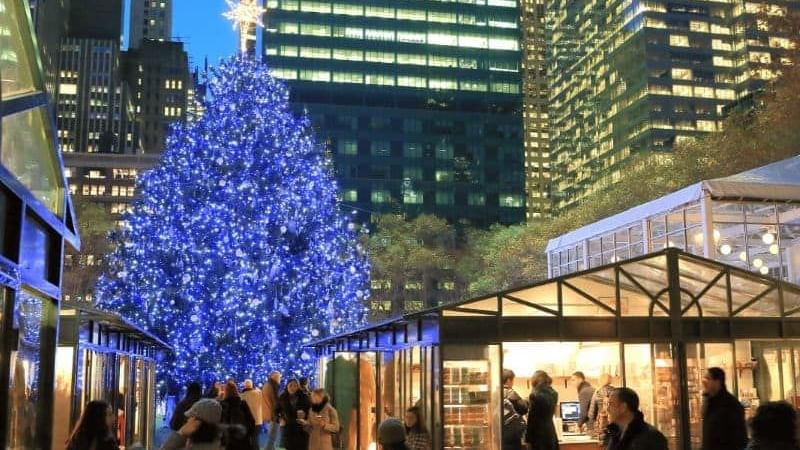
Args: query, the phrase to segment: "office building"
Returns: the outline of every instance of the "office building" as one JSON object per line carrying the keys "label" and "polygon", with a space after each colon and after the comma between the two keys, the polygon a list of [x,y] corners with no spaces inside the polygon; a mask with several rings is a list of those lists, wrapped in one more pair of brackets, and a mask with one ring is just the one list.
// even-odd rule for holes
{"label": "office building", "polygon": [[169,41],[172,36],[172,0],[131,0],[131,5],[129,29],[129,48],[139,48],[145,40]]}
{"label": "office building", "polygon": [[787,63],[786,54],[791,44],[787,37],[771,31],[767,17],[775,17],[800,4],[796,1],[782,1],[761,12],[762,4],[738,0],[729,2],[702,1],[678,3],[665,1],[632,2],[620,0],[607,1],[593,0],[578,5],[566,0],[555,0],[547,4],[548,15],[553,21],[547,44],[549,70],[550,140],[553,164],[552,183],[556,209],[568,208],[588,194],[618,180],[623,163],[631,156],[641,152],[669,151],[676,143],[720,130],[725,105],[755,90],[774,75],[774,64]]}
{"label": "office building", "polygon": [[61,40],[66,36],[69,22],[70,0],[29,0],[33,27],[39,46],[45,77],[45,86],[51,102],[55,101],[58,83],[58,72]]}
{"label": "office building", "polygon": [[115,41],[119,46],[122,42],[124,27],[124,0],[70,0],[69,11],[69,37],[80,38],[102,39]]}
{"label": "office building", "polygon": [[524,149],[525,157],[526,221],[533,221],[551,216],[550,174],[548,95],[546,73],[545,9],[544,0],[521,0],[520,8],[522,35],[522,57],[523,91]]}
{"label": "office building", "polygon": [[181,42],[144,40],[138,48],[129,50],[125,55],[124,75],[131,90],[135,106],[142,149],[145,153],[160,153],[163,149],[169,129],[169,124],[177,121],[184,122],[186,119],[192,80],[188,64],[188,56]]}
{"label": "office building", "polygon": [[275,76],[288,81],[293,108],[299,113],[308,111],[321,146],[332,156],[344,203],[367,217],[372,213],[399,213],[411,216],[430,212],[453,221],[465,221],[482,227],[494,223],[520,223],[525,217],[519,12],[517,0],[463,0],[459,3],[428,0],[411,3],[339,2],[303,0],[268,0],[263,50]]}

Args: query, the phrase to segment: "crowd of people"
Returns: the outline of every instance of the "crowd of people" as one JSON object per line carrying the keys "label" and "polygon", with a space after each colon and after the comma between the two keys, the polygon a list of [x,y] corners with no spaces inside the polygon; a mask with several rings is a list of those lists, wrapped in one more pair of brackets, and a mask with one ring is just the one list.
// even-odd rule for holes
{"label": "crowd of people", "polygon": [[[770,402],[760,405],[750,423],[750,436],[749,440],[743,405],[727,390],[725,373],[721,368],[708,368],[703,378],[702,450],[800,450],[797,434],[797,415],[793,406],[785,402]],[[579,426],[597,436],[603,450],[669,450],[667,438],[653,426],[645,422],[644,415],[640,410],[639,396],[632,388],[612,386],[610,375],[601,376],[599,389],[592,387],[582,372],[575,372],[571,378],[576,387],[580,408]],[[525,445],[530,450],[558,450],[559,442],[554,420],[558,403],[558,393],[551,387],[552,380],[545,371],[536,371],[531,380],[532,391],[526,401],[514,389],[515,373],[507,368],[502,375],[503,389],[503,450],[522,450]]]}

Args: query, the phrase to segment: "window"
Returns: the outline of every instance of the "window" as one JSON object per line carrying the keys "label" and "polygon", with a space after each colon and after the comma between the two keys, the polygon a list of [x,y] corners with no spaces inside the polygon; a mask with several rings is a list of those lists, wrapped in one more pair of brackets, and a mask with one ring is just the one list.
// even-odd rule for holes
{"label": "window", "polygon": [[697,32],[701,32],[708,33],[710,30],[709,24],[708,22],[698,21],[690,21],[689,23],[689,27],[690,31]]}
{"label": "window", "polygon": [[468,58],[460,58],[459,61],[459,68],[473,69],[477,69],[477,61],[476,59]]}
{"label": "window", "polygon": [[389,191],[385,190],[373,190],[371,193],[371,203],[386,203],[390,202],[391,197]]}
{"label": "window", "polygon": [[517,24],[515,21],[511,20],[493,19],[489,19],[488,23],[490,27],[501,28],[513,29],[517,28]]}
{"label": "window", "polygon": [[418,143],[403,143],[403,156],[407,158],[422,158],[422,145]]}
{"label": "window", "polygon": [[281,1],[280,9],[290,11],[295,11],[299,10],[299,1],[297,0],[285,0]]}
{"label": "window", "polygon": [[342,155],[358,155],[358,143],[354,140],[338,140],[338,153]]}
{"label": "window", "polygon": [[481,193],[470,192],[468,195],[468,206],[485,206],[485,194]]}
{"label": "window", "polygon": [[451,192],[445,192],[437,191],[435,195],[436,203],[438,205],[454,205],[454,194]]}
{"label": "window", "polygon": [[719,39],[713,39],[712,42],[712,49],[717,50],[730,51],[732,50],[732,46],[730,42]]}
{"label": "window", "polygon": [[363,74],[359,73],[351,72],[333,72],[333,82],[363,84]]}
{"label": "window", "polygon": [[489,70],[494,71],[515,72],[519,72],[519,67],[517,61],[499,60],[492,60],[489,64]]}
{"label": "window", "polygon": [[692,70],[684,68],[674,68],[671,70],[672,78],[678,80],[692,80]]}
{"label": "window", "polygon": [[364,32],[364,37],[366,40],[387,41],[394,41],[395,37],[395,32],[391,30],[373,29],[366,29]]}
{"label": "window", "polygon": [[454,46],[458,45],[458,37],[456,33],[438,32],[429,32],[427,36],[427,40],[429,44],[436,45],[441,45]]}
{"label": "window", "polygon": [[281,79],[292,80],[297,79],[297,71],[294,69],[285,68],[277,67],[273,67],[271,70],[272,75],[277,78]]}
{"label": "window", "polygon": [[501,93],[518,94],[520,92],[518,83],[514,83],[492,82],[491,85],[491,91]]}
{"label": "window", "polygon": [[406,20],[426,21],[426,11],[422,10],[406,9],[400,9],[398,8],[396,12],[397,16],[397,19]]}
{"label": "window", "polygon": [[394,76],[386,74],[365,74],[365,84],[374,85],[382,85],[393,86],[395,83]]}
{"label": "window", "polygon": [[308,24],[304,23],[300,25],[300,34],[303,35],[319,36],[326,37],[330,36],[331,32],[331,27],[327,25],[315,24]]}
{"label": "window", "polygon": [[714,88],[710,87],[695,86],[694,90],[694,94],[696,97],[707,98],[713,98],[715,97]]}
{"label": "window", "polygon": [[749,62],[756,63],[767,64],[771,63],[771,54],[767,52],[755,52],[751,51],[749,54]]}
{"label": "window", "polygon": [[681,47],[690,47],[689,41],[689,37],[685,35],[681,35],[671,34],[669,40],[670,46]]}
{"label": "window", "polygon": [[453,180],[453,171],[451,170],[436,170],[435,175],[435,180],[438,182],[452,182]]}
{"label": "window", "polygon": [[407,119],[409,118],[403,120],[403,131],[407,133],[422,133],[422,121],[418,119]]}
{"label": "window", "polygon": [[306,58],[331,59],[331,50],[327,48],[309,47],[300,47],[300,56]]}
{"label": "window", "polygon": [[338,37],[352,39],[363,39],[363,29],[359,27],[333,27],[333,36]]}
{"label": "window", "polygon": [[731,58],[727,58],[718,56],[714,56],[713,59],[713,64],[714,66],[725,67],[733,67],[733,62]]}
{"label": "window", "polygon": [[457,83],[455,79],[443,79],[431,78],[429,81],[429,87],[432,89],[457,89]]}
{"label": "window", "polygon": [[519,44],[518,40],[511,38],[496,38],[490,37],[488,44],[489,48],[496,50],[519,50]]}
{"label": "window", "polygon": [[456,23],[456,13],[433,11],[428,12],[428,21],[432,22],[447,23]]}
{"label": "window", "polygon": [[331,13],[331,4],[327,2],[314,1],[306,0],[302,0],[300,10],[304,12],[325,13]]}
{"label": "window", "polygon": [[701,131],[716,131],[716,123],[715,121],[705,120],[697,120],[697,129]]}
{"label": "window", "polygon": [[365,15],[369,17],[387,18],[394,19],[395,17],[395,9],[390,7],[378,6],[366,6]]}
{"label": "window", "polygon": [[514,194],[499,194],[499,205],[502,207],[524,207],[524,200],[522,195]]}
{"label": "window", "polygon": [[333,13],[336,14],[355,16],[363,16],[363,5],[339,4],[335,3],[333,6]]}
{"label": "window", "polygon": [[436,159],[453,159],[453,144],[446,142],[439,142],[436,146]]}
{"label": "window", "polygon": [[426,43],[426,34],[418,32],[398,31],[397,34],[397,42],[413,43],[422,44]]}
{"label": "window", "polygon": [[458,59],[454,57],[439,56],[433,55],[429,57],[429,65],[436,67],[457,67]]}
{"label": "window", "polygon": [[486,92],[488,90],[487,83],[479,81],[472,81],[466,80],[468,81],[460,81],[459,84],[461,90],[468,91]]}
{"label": "window", "polygon": [[403,179],[406,180],[417,181],[422,179],[423,172],[421,167],[403,167]]}
{"label": "window", "polygon": [[363,50],[343,49],[333,49],[332,54],[332,58],[337,60],[358,61],[363,61]]}
{"label": "window", "polygon": [[423,193],[417,190],[408,189],[403,192],[403,202],[406,204],[422,204],[424,200]]}
{"label": "window", "polygon": [[345,190],[342,190],[341,198],[342,196],[342,201],[350,202],[354,202],[358,201],[358,194],[357,190],[353,189],[343,189]]}
{"label": "window", "polygon": [[297,23],[285,22],[281,22],[278,27],[279,33],[288,34],[297,34],[298,32],[298,25]]}
{"label": "window", "polygon": [[391,155],[391,146],[389,142],[385,141],[374,141],[370,143],[371,155],[376,156],[380,156],[387,157]]}
{"label": "window", "polygon": [[388,52],[366,51],[365,60],[369,62],[388,63],[395,63],[395,54]]}
{"label": "window", "polygon": [[693,96],[693,92],[692,87],[693,86],[679,85],[676,84],[672,86],[672,91],[673,95],[680,96],[685,96],[689,97]]}
{"label": "window", "polygon": [[426,55],[418,54],[406,54],[399,53],[397,56],[397,63],[400,64],[425,65],[426,65]]}
{"label": "window", "polygon": [[312,70],[300,70],[299,75],[300,80],[320,82],[330,82],[330,71]]}
{"label": "window", "polygon": [[427,81],[425,77],[405,76],[397,76],[397,85],[402,87],[423,88],[427,88]]}
{"label": "window", "polygon": [[458,38],[458,44],[460,47],[481,48],[487,48],[488,40],[486,36],[477,34],[461,34]]}
{"label": "window", "polygon": [[716,89],[716,98],[718,99],[729,100],[734,100],[735,98],[735,91],[732,89]]}

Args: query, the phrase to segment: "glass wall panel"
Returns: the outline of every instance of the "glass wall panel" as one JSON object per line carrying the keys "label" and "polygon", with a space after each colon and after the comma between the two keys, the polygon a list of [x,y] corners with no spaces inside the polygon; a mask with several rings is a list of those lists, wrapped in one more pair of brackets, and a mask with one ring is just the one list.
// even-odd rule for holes
{"label": "glass wall panel", "polygon": [[714,234],[716,249],[717,260],[726,264],[745,269],[748,269],[748,258],[746,244],[746,236],[745,225],[741,223],[737,223],[731,224],[714,222]]}
{"label": "glass wall panel", "polygon": [[372,448],[377,445],[377,392],[376,379],[377,375],[376,360],[376,354],[372,352],[364,352],[359,354],[359,448]]}
{"label": "glass wall panel", "polygon": [[652,361],[651,344],[626,344],[623,346],[625,366],[624,369],[625,385],[631,388],[637,392],[640,398],[640,409],[645,416],[645,420],[649,423],[654,423],[654,373]]}
{"label": "glass wall panel", "polygon": [[0,162],[51,211],[57,216],[61,217],[64,200],[64,190],[60,167],[49,131],[49,124],[46,113],[46,106],[3,117],[2,122],[2,143],[0,143]]}
{"label": "glass wall panel", "polygon": [[[791,211],[798,216],[794,221],[799,223],[783,224],[779,226],[779,245],[781,265],[781,277],[792,283],[800,284],[800,208],[796,208]],[[771,244],[769,248],[770,253],[775,250],[775,244]],[[788,218],[789,212],[781,216]]]}
{"label": "glass wall panel", "polygon": [[[733,378],[734,371],[733,346],[729,343],[699,343],[695,344],[687,344],[687,379],[689,406],[690,440],[692,450],[699,450],[702,445],[702,407],[703,403],[702,390],[702,379],[707,369],[713,367],[722,368],[729,377]],[[729,386],[733,386],[732,381]]]}
{"label": "glass wall panel", "polygon": [[395,364],[394,353],[390,352],[379,352],[381,373],[380,382],[380,396],[382,407],[382,414],[380,420],[381,422],[389,417],[403,417],[395,402],[395,393],[396,389],[395,378]]}
{"label": "glass wall panel", "polygon": [[330,394],[332,404],[336,405],[339,416],[342,431],[340,436],[343,449],[352,450],[357,449],[358,411],[358,353],[336,352],[333,360],[329,362],[326,372],[326,389]]}
{"label": "glass wall panel", "polygon": [[73,387],[73,370],[75,351],[74,347],[71,346],[67,347],[57,347],[55,357],[55,369],[56,373],[54,395],[52,445],[52,449],[61,449],[68,438],[71,430],[71,419]]}
{"label": "glass wall panel", "polygon": [[24,3],[17,0],[0,0],[0,30],[4,31],[0,37],[3,45],[0,54],[0,73],[2,73],[0,88],[3,99],[34,91],[35,87],[34,74],[35,67],[34,62],[35,54],[31,44],[30,29],[25,19],[27,15]]}
{"label": "glass wall panel", "polygon": [[654,425],[664,434],[668,441],[670,450],[679,450],[681,441],[680,430],[680,382],[676,356],[671,345],[666,343],[653,344],[654,365],[654,401]]}
{"label": "glass wall panel", "polygon": [[502,398],[500,376],[500,350],[498,345],[489,345],[461,346],[442,346],[443,371],[442,376],[443,390],[443,407],[444,411],[443,424],[444,431],[442,448],[449,449],[500,450],[500,408]]}
{"label": "glass wall panel", "polygon": [[42,346],[41,333],[47,300],[21,289],[17,294],[14,322],[18,328],[18,340],[16,350],[12,351],[9,363],[10,377],[6,449],[30,449],[38,447],[37,418],[42,405],[37,405],[40,389],[40,367],[42,356]]}

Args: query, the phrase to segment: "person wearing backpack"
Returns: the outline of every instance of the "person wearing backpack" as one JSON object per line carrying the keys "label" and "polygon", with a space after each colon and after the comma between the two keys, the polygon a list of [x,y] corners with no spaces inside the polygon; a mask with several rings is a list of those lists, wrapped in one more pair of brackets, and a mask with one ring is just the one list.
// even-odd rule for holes
{"label": "person wearing backpack", "polygon": [[509,369],[504,369],[502,377],[503,387],[503,415],[502,438],[502,450],[522,450],[522,439],[526,431],[527,427],[524,416],[528,411],[528,404],[513,388],[515,377],[515,373]]}
{"label": "person wearing backpack", "polygon": [[235,433],[230,433],[226,435],[226,450],[257,450],[257,439],[255,420],[248,406],[241,398],[234,380],[229,380],[224,387],[225,396],[221,403],[222,409],[222,423],[233,426],[237,425],[243,427],[246,432],[241,434]]}

